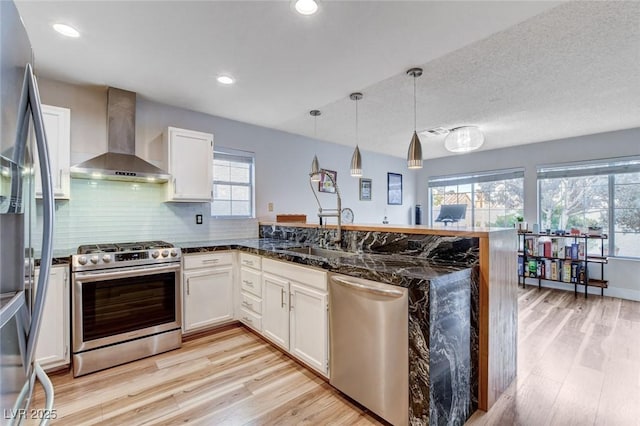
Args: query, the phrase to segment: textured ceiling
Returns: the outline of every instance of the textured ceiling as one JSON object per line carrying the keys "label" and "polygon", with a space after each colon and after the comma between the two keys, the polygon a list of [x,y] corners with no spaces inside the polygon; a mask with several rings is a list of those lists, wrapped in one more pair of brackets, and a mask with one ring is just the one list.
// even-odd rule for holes
{"label": "textured ceiling", "polygon": [[[408,67],[420,65],[426,71],[418,80],[418,129],[476,124],[486,133],[485,149],[640,126],[640,2],[401,2],[324,1],[319,14],[305,18],[292,12],[290,2],[221,2],[217,1],[179,2],[16,1],[34,46],[39,72],[49,77],[82,84],[114,86],[138,92],[140,96],[181,107],[313,137],[313,125],[307,111],[318,107],[324,113],[318,120],[318,138],[347,145],[355,145],[355,110],[347,94],[362,90],[365,98],[359,102],[361,148],[401,157],[405,154],[413,125],[412,80],[403,73]],[[83,34],[80,39],[65,39],[50,30],[53,22],[71,23]],[[446,155],[440,138],[422,137],[426,159]],[[235,75],[238,84],[227,88],[214,81],[220,72]]]}

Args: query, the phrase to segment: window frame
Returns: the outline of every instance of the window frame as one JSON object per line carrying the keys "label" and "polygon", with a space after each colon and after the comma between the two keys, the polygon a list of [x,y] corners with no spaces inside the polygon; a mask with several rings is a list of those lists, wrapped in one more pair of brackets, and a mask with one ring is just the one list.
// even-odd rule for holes
{"label": "window frame", "polygon": [[[595,160],[591,161],[583,161],[537,166],[537,221],[541,224],[542,210],[542,196],[541,181],[545,179],[575,178],[597,176],[607,176],[608,195],[608,205],[607,209],[608,219],[607,235],[608,257],[623,259],[640,260],[640,256],[615,255],[616,227],[616,209],[615,205],[616,189],[616,176],[627,173],[640,173],[640,156],[629,156]],[[640,232],[633,232],[639,235]]]}
{"label": "window frame", "polygon": [[[212,190],[212,200],[210,203],[210,217],[216,219],[253,219],[256,217],[255,200],[255,153],[253,152],[234,149],[223,147],[214,146],[212,162],[214,169],[212,184],[212,189],[217,184],[224,184],[232,186],[242,186],[249,187],[249,197],[250,215],[214,215],[215,189]],[[249,183],[231,181],[215,180],[215,159],[222,160],[234,161],[238,163],[243,163],[250,164],[249,171]],[[236,161],[241,159],[244,161]],[[218,153],[218,158],[215,157]],[[221,201],[228,201],[226,200],[218,200]],[[232,202],[233,200],[228,200]]]}
{"label": "window frame", "polygon": [[503,181],[514,179],[522,179],[522,190],[523,202],[521,210],[524,214],[524,168],[512,168],[505,169],[445,176],[433,176],[429,178],[427,183],[428,191],[429,209],[428,213],[429,217],[429,226],[433,226],[434,221],[433,212],[434,207],[433,202],[433,193],[432,188],[439,187],[467,185],[471,185],[471,209],[467,209],[467,214],[471,219],[471,226],[475,226],[476,212],[476,184]]}

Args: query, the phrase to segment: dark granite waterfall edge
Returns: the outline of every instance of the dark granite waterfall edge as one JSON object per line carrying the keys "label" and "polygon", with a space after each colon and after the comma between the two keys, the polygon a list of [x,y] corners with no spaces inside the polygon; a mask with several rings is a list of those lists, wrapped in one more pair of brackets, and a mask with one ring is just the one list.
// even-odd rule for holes
{"label": "dark granite waterfall edge", "polygon": [[[378,231],[357,231],[345,230],[343,234],[342,248],[347,251],[376,254],[389,254],[407,256],[418,259],[424,259],[461,264],[472,267],[470,295],[471,300],[470,309],[471,377],[470,386],[471,392],[471,414],[478,408],[479,364],[479,352],[480,348],[479,335],[479,238],[474,237],[447,236],[401,233],[393,233]],[[291,244],[308,244],[317,242],[321,232],[318,228],[272,225],[260,225],[259,230],[260,237],[281,239]],[[373,273],[361,277],[375,280],[382,278]],[[404,271],[400,268],[397,273],[401,275]]]}

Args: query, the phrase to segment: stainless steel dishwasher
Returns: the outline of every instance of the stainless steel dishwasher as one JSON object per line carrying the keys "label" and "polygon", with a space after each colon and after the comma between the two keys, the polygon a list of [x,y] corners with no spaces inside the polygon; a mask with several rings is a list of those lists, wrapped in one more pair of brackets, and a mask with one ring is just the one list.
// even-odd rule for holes
{"label": "stainless steel dishwasher", "polygon": [[330,384],[335,387],[373,412],[394,425],[407,425],[409,409],[408,332],[408,293],[406,288],[330,273],[329,283],[330,341]]}

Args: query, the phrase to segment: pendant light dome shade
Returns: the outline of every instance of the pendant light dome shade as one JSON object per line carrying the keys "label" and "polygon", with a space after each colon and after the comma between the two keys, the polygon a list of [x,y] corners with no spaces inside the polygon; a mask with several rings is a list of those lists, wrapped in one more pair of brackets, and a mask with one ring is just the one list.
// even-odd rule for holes
{"label": "pendant light dome shade", "polygon": [[418,136],[416,131],[414,130],[412,138],[409,146],[407,158],[408,166],[409,169],[418,169],[422,168],[423,164],[422,151],[421,143]]}
{"label": "pendant light dome shade", "polygon": [[314,155],[314,157],[312,161],[311,172],[311,181],[315,182],[319,182],[321,178],[320,175],[320,169],[318,160],[316,155]]}
{"label": "pendant light dome shade", "polygon": [[420,169],[423,167],[422,150],[421,143],[416,131],[417,112],[416,103],[416,78],[421,76],[423,71],[421,68],[412,68],[406,71],[406,74],[413,77],[413,94],[414,106],[413,105],[414,112],[414,130],[409,147],[407,157],[407,164],[409,169]]}
{"label": "pendant light dome shade", "polygon": [[363,98],[363,94],[359,92],[355,92],[350,95],[350,99],[355,101],[355,106],[356,142],[356,146],[353,153],[351,161],[350,174],[353,177],[362,177],[362,161],[361,156],[358,145],[359,140],[358,121],[358,101]]}
{"label": "pendant light dome shade", "polygon": [[484,136],[478,127],[472,126],[464,126],[452,129],[445,139],[444,143],[447,150],[456,153],[463,153],[472,151],[480,148],[483,144],[484,140]]}
{"label": "pendant light dome shade", "polygon": [[[313,158],[311,167],[310,176],[310,180],[313,182],[320,182],[321,179],[319,162],[317,157],[314,153],[314,158]],[[321,115],[321,112],[318,110],[312,110],[308,113],[314,118],[314,138],[316,137],[317,129],[317,117]]]}
{"label": "pendant light dome shade", "polygon": [[350,173],[352,177],[361,177],[362,175],[362,163],[360,151],[358,146],[357,145],[352,156],[351,162]]}

